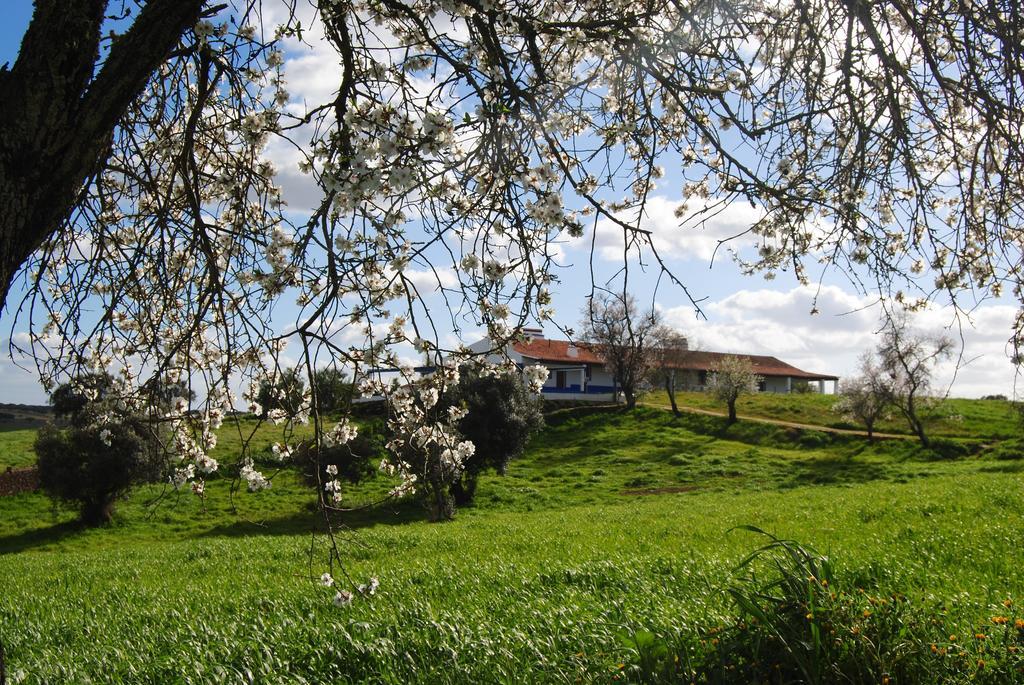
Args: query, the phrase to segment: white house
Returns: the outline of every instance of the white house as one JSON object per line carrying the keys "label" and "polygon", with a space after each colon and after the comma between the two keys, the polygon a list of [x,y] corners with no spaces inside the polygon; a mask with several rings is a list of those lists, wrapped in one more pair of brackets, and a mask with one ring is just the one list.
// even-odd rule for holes
{"label": "white house", "polygon": [[[513,343],[507,351],[509,357],[521,367],[540,363],[549,369],[549,376],[543,388],[543,395],[548,399],[609,401],[614,399],[616,392],[615,381],[594,348],[584,343],[546,339],[540,329],[525,329],[528,341]],[[755,372],[763,378],[760,388],[761,392],[790,393],[797,383],[808,383],[819,392],[837,392],[838,376],[805,371],[771,356],[757,355],[730,355],[726,353],[699,351],[689,351],[682,355],[675,367],[681,372],[677,380],[677,388],[688,390],[703,390],[709,375],[721,359],[727,356],[742,356],[750,359]],[[480,353],[491,349],[490,341],[485,339],[468,346],[472,351]],[[497,354],[489,360],[499,361]]]}
{"label": "white house", "polygon": [[[615,395],[614,379],[604,366],[603,360],[587,344],[545,339],[540,329],[524,329],[529,341],[513,343],[507,351],[509,358],[522,367],[540,363],[549,369],[549,376],[542,391],[546,398],[564,400],[583,399],[597,401],[612,401]],[[490,341],[485,339],[468,346],[473,352],[484,352],[491,349]],[[496,355],[489,361],[500,361]]]}

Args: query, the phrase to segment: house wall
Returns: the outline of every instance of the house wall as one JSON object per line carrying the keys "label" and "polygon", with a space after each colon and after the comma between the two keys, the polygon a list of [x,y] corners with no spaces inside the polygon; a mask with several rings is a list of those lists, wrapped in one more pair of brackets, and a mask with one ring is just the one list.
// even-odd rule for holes
{"label": "house wall", "polygon": [[[491,350],[491,342],[487,337],[468,346],[471,351],[478,353],[482,353]],[[510,346],[507,350],[508,355],[514,362],[522,364],[524,360],[521,354],[517,352]],[[491,354],[486,357],[487,361],[491,363],[499,363],[504,360],[499,354]]]}
{"label": "house wall", "polygon": [[614,380],[612,374],[605,370],[604,366],[593,365],[591,368],[591,377],[588,386],[588,393],[612,393],[614,388]]}
{"label": "house wall", "polygon": [[[549,376],[544,385],[543,390],[546,397],[553,393],[562,394],[586,392],[587,395],[596,394],[609,394],[613,392],[613,377],[602,366],[590,364],[590,379],[587,379],[585,370],[581,368],[582,364],[569,364],[550,362],[543,362],[549,371]],[[560,369],[566,372],[566,385],[563,389],[557,387],[557,373]]]}
{"label": "house wall", "polygon": [[785,393],[789,392],[790,388],[788,384],[789,377],[774,377],[770,376],[765,378],[765,388],[764,392],[779,393]]}
{"label": "house wall", "polygon": [[[561,393],[581,393],[585,382],[585,371],[580,367],[583,365],[569,365],[565,364],[543,363],[549,370],[549,375],[542,390],[546,397],[549,393],[561,391]],[[565,377],[566,385],[562,388],[558,388],[557,381],[557,372],[561,370],[565,372],[566,378]]]}
{"label": "house wall", "polygon": [[678,389],[688,391],[703,391],[705,388],[704,384],[706,381],[706,371],[704,374],[694,370],[681,370],[677,372],[676,381],[676,385]]}

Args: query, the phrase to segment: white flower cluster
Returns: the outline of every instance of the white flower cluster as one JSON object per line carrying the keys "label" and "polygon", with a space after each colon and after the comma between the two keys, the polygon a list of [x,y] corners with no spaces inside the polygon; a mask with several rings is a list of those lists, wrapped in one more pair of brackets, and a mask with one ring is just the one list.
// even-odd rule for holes
{"label": "white flower cluster", "polygon": [[188,464],[183,467],[176,468],[170,477],[170,481],[176,489],[180,488],[186,483],[193,479],[195,475],[195,466],[192,464]]}
{"label": "white flower cluster", "polygon": [[246,481],[249,491],[253,492],[265,489],[269,489],[272,482],[265,478],[262,473],[254,469],[253,464],[251,459],[247,458],[243,463],[240,472],[241,478]]}
{"label": "white flower cluster", "polygon": [[543,387],[549,376],[549,370],[545,367],[541,365],[531,365],[523,368],[523,374],[526,381],[527,385],[531,392],[537,393],[541,392]]}
{"label": "white flower cluster", "polygon": [[340,504],[342,500],[341,485],[340,481],[336,478],[329,481],[324,484],[324,491],[330,498],[332,502],[336,505]]}
{"label": "white flower cluster", "polygon": [[[375,596],[380,586],[380,583],[377,577],[371,577],[367,583],[359,584],[356,589],[357,593],[365,597]],[[354,593],[345,589],[339,589],[335,594],[333,601],[334,605],[340,608],[347,607],[351,605],[355,597]],[[330,587],[334,585],[335,580],[330,573],[323,573],[320,579],[320,584],[325,587]]]}
{"label": "white flower cluster", "polygon": [[324,434],[322,438],[322,445],[327,448],[348,443],[357,437],[358,427],[346,418],[339,422],[329,431]]}
{"label": "white flower cluster", "polygon": [[428,377],[413,379],[407,370],[405,385],[394,384],[384,391],[393,412],[389,424],[395,436],[388,444],[392,457],[381,462],[380,469],[389,475],[401,478],[401,483],[390,491],[391,496],[400,497],[414,492],[424,473],[432,474],[429,483],[439,478],[447,483],[461,475],[465,461],[475,453],[475,446],[459,434],[457,423],[464,415],[464,410],[454,406],[439,412],[437,406],[445,388],[458,383],[459,374],[457,362],[449,360]]}
{"label": "white flower cluster", "polygon": [[274,458],[279,462],[285,462],[293,457],[293,448],[286,444],[283,445],[274,441],[271,446],[271,452]]}

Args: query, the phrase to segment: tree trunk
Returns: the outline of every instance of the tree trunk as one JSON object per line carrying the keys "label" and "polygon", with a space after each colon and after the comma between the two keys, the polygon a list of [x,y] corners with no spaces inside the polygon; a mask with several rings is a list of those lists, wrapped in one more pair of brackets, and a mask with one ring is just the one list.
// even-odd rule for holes
{"label": "tree trunk", "polygon": [[101,526],[111,522],[113,518],[114,506],[114,502],[103,499],[98,500],[83,502],[80,516],[81,522],[90,527]]}
{"label": "tree trunk", "polygon": [[478,481],[477,474],[465,472],[460,479],[453,482],[450,488],[456,507],[463,507],[471,504],[475,496],[475,492]]}
{"label": "tree trunk", "polygon": [[676,400],[675,372],[673,369],[666,378],[666,389],[674,416],[680,417],[681,413],[678,408]]}
{"label": "tree trunk", "polygon": [[736,404],[736,400],[732,400],[728,402],[728,424],[731,425],[737,421]]}
{"label": "tree trunk", "polygon": [[454,519],[455,507],[455,503],[454,499],[449,491],[449,488],[440,477],[431,477],[429,480],[429,486],[426,500],[430,518],[434,522],[448,521]]}
{"label": "tree trunk", "polygon": [[918,438],[923,447],[929,447],[930,443],[929,439],[924,429],[922,422],[915,416],[911,423],[913,431]]}
{"label": "tree trunk", "polygon": [[873,422],[866,422],[867,435],[869,443],[874,443],[873,430]]}
{"label": "tree trunk", "polygon": [[102,169],[114,130],[129,106],[180,39],[185,30],[197,23],[206,0],[150,0],[143,7],[129,29],[112,43],[103,63],[99,63],[100,36],[108,0],[36,0],[32,20],[25,34],[17,60],[11,70],[0,70],[0,179],[0,305],[7,303],[14,277],[32,254],[71,217],[84,185]]}
{"label": "tree trunk", "polygon": [[906,407],[903,411],[913,432],[918,438],[923,447],[929,447],[929,440],[926,434],[923,423],[919,417],[916,410],[916,401],[913,393],[910,393],[907,398],[907,402]]}
{"label": "tree trunk", "polygon": [[626,400],[626,405],[628,410],[633,410],[636,406],[636,396],[631,388],[624,388],[623,390]]}

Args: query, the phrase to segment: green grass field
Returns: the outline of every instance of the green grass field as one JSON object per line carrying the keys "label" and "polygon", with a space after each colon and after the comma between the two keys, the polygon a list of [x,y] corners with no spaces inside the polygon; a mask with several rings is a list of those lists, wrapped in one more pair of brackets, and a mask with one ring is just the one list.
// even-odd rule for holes
{"label": "green grass field", "polygon": [[[1006,439],[1020,436],[1021,432],[1019,417],[1011,402],[1004,400],[979,400],[951,398],[941,401],[924,413],[931,433],[937,436],[952,437],[971,437],[983,439]],[[813,393],[793,394],[758,393],[741,397],[737,403],[737,411],[740,415],[839,428],[863,430],[863,426],[848,422],[831,410],[838,398],[834,395]],[[726,411],[725,405],[708,394],[699,392],[681,392],[676,394],[679,406],[722,412]],[[905,420],[896,413],[887,419],[879,421],[874,430],[880,432],[904,434],[909,433]],[[653,405],[669,407],[669,400],[665,391],[652,391],[642,399]]]}
{"label": "green grass field", "polygon": [[[891,682],[1024,682],[1024,630],[1015,624],[1024,617],[1024,552],[1018,542],[1024,526],[1024,460],[997,459],[987,447],[993,435],[971,428],[959,435],[985,446],[958,460],[939,459],[907,440],[867,445],[863,439],[742,422],[728,429],[714,417],[672,418],[668,411],[640,408],[637,412],[561,410],[505,477],[484,476],[474,506],[459,511],[455,522],[431,525],[416,502],[392,503],[346,515],[340,540],[352,583],[380,578],[379,592],[341,608],[332,605],[333,590],[316,585],[327,553],[310,493],[291,469],[278,474],[270,491],[232,494],[228,478],[210,481],[206,506],[191,495],[165,497],[155,509],[147,505],[164,491],[149,485],[121,504],[114,525],[86,532],[73,523],[74,513],[34,493],[0,498],[0,632],[11,682],[197,683],[218,682],[542,683],[691,681],[693,669],[712,682],[750,682],[740,667],[764,656],[742,640],[749,625],[729,589],[737,585],[735,566],[766,539],[732,527],[749,524],[814,547],[836,566],[831,593],[856,605],[854,619],[800,609],[796,621],[823,628],[837,646],[873,645],[857,658],[875,660]],[[387,486],[380,478],[352,493],[353,502],[371,500]],[[217,453],[223,459],[240,446],[239,438],[223,434]],[[766,662],[776,681],[797,682]],[[273,440],[273,430],[263,427],[254,442]],[[708,669],[723,653],[733,662]],[[0,453],[17,460],[14,444]]]}

